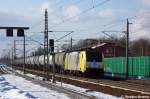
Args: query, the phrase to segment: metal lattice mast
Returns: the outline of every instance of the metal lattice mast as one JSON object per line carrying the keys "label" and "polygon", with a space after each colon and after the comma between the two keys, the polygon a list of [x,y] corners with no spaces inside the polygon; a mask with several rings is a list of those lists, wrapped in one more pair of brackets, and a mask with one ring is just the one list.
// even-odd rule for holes
{"label": "metal lattice mast", "polygon": [[128,56],[129,52],[129,23],[130,25],[128,18],[127,20],[127,24],[126,37],[126,79],[128,79],[129,73],[128,75],[128,71],[129,59],[129,54]]}
{"label": "metal lattice mast", "polygon": [[[46,8],[45,13],[45,24],[44,37],[44,67],[43,65],[44,74],[47,74],[46,73],[46,69],[48,66],[48,12]],[[45,76],[46,76],[47,75],[45,75]]]}

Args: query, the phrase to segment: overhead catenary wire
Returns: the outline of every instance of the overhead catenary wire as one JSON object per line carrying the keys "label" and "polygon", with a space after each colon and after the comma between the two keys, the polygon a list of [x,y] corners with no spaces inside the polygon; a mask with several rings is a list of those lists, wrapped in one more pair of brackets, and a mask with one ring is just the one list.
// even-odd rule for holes
{"label": "overhead catenary wire", "polygon": [[[72,17],[62,21],[63,23],[68,20],[68,21],[71,20],[71,19],[81,15],[99,6],[111,0],[106,0],[104,1],[99,3],[95,5],[94,5],[91,7],[83,11],[75,16]],[[77,0],[79,1],[73,2],[77,4],[81,2],[81,0]],[[52,33],[55,39],[57,39],[54,33]],[[37,42],[37,41],[36,40],[36,42]]]}
{"label": "overhead catenary wire", "polygon": [[32,38],[28,36],[26,36],[27,38],[41,45],[44,45],[42,43],[36,40],[35,40]]}
{"label": "overhead catenary wire", "polygon": [[[117,19],[117,20],[114,20],[105,24],[99,25],[98,26],[94,26],[94,28],[99,28],[99,27],[102,27],[101,30],[111,29],[109,29],[121,25],[117,23],[120,23],[126,21],[127,18],[123,18],[123,19]],[[89,29],[78,29],[78,30],[76,30],[76,32],[78,31],[79,32],[79,31],[88,31]],[[131,16],[131,17],[128,17],[128,19],[134,19],[134,18],[137,18],[138,16]],[[117,25],[116,25],[117,24]],[[99,33],[99,32],[98,33]]]}
{"label": "overhead catenary wire", "polygon": [[37,22],[31,26],[29,27],[33,29],[34,28],[38,26],[39,26],[40,23],[42,23],[42,20],[41,20]]}
{"label": "overhead catenary wire", "polygon": [[[113,21],[103,25],[102,25],[104,27],[104,29],[109,29],[111,28],[117,26],[116,24],[119,23],[126,21],[126,19],[128,18],[128,19],[134,19],[134,18],[137,18],[137,16],[131,16],[131,17],[123,18],[123,19],[118,19],[118,20]],[[119,25],[119,24],[118,25]]]}
{"label": "overhead catenary wire", "polygon": [[[55,40],[55,42],[57,42],[66,37],[74,32],[75,31],[69,31],[71,32],[67,31],[47,31],[50,32],[69,32],[69,33],[63,36],[58,39]],[[32,41],[33,41],[43,46],[44,45],[40,42],[36,40],[35,40],[32,38],[28,36],[25,36]],[[42,33],[41,31],[40,33]]]}
{"label": "overhead catenary wire", "polygon": [[[31,26],[29,27],[32,28],[32,29],[38,27],[36,26],[40,26],[38,25],[42,23],[42,20],[41,20],[37,22]],[[70,4],[75,4],[75,5],[80,3],[84,1],[85,0],[78,0]],[[59,16],[55,13],[58,11],[54,11],[49,13],[50,14],[54,14],[58,17]],[[58,5],[62,3],[63,0],[62,0],[58,2],[53,5]],[[64,6],[57,6],[55,7],[61,8]],[[36,32],[29,32],[32,33],[38,33]],[[53,36],[56,38],[56,36],[54,34]],[[60,15],[59,18],[61,18]],[[62,18],[61,20],[63,20]]]}
{"label": "overhead catenary wire", "polygon": [[139,18],[144,16],[142,15],[146,12],[142,13],[138,15],[139,14],[128,17],[125,17],[126,18],[116,20],[103,25],[103,27],[108,27],[106,26],[115,25],[113,24],[117,23],[121,22],[126,21],[127,18],[130,19],[134,19]]}
{"label": "overhead catenary wire", "polygon": [[[102,25],[105,29],[107,29],[113,27],[116,23],[120,23],[121,22],[126,21],[127,18],[130,19],[134,19],[139,18],[144,16],[142,15],[146,12],[142,13],[138,15],[139,14],[132,16],[128,17],[121,19],[110,22],[106,24]],[[113,26],[110,26],[111,25]],[[107,28],[105,28],[105,27],[106,27]]]}
{"label": "overhead catenary wire", "polygon": [[112,0],[106,0],[104,1],[99,3],[95,5],[84,10],[78,14],[75,15],[75,16],[67,18],[68,19],[65,19],[62,21],[58,23],[53,25],[53,26],[50,27],[53,28],[57,26],[62,24],[63,23],[67,22],[77,17],[81,16],[81,15],[86,13],[92,10],[93,9],[94,9],[102,5],[103,5],[108,2]]}
{"label": "overhead catenary wire", "polygon": [[[34,29],[35,28],[40,25],[45,24],[43,23],[43,20],[41,20],[32,25],[30,28]],[[49,14],[55,14],[57,16],[55,13],[57,12],[54,11],[54,12],[50,12]],[[39,33],[39,32],[33,32],[33,31],[30,31],[30,33]],[[62,1],[61,1],[62,2]],[[43,17],[43,16],[42,16]],[[40,19],[41,19],[41,18]],[[42,24],[41,23],[42,23]],[[41,32],[40,32],[41,33]]]}
{"label": "overhead catenary wire", "polygon": [[54,32],[52,32],[52,36],[53,35],[56,40],[57,38]]}
{"label": "overhead catenary wire", "polygon": [[[137,15],[139,14],[132,16],[125,18],[112,21],[107,23],[108,24],[101,25],[102,28],[103,26],[103,30],[109,29],[115,27],[119,25],[118,22],[119,23],[126,21],[127,18],[130,19],[134,19],[138,18],[143,17],[143,14]],[[101,32],[98,32],[94,34],[100,33]],[[116,25],[117,23],[118,25]],[[100,27],[99,25],[98,27]],[[144,11],[144,13],[145,13],[145,12]]]}
{"label": "overhead catenary wire", "polygon": [[[51,11],[53,12],[48,13],[52,15],[53,14],[59,18],[60,18],[61,21],[63,21],[62,17],[58,15],[57,11]],[[70,4],[72,5],[76,5],[84,1],[85,0],[80,0],[76,1]],[[65,6],[60,5],[62,6],[56,6],[56,9],[61,9]],[[59,2],[60,3],[63,1]],[[54,4],[57,5],[59,4]]]}
{"label": "overhead catenary wire", "polygon": [[56,42],[66,37],[74,32],[75,31],[71,31],[71,32],[63,36],[56,40],[54,41]]}
{"label": "overhead catenary wire", "polygon": [[[107,23],[99,26],[99,25],[95,27],[100,27],[100,26],[104,28],[105,29],[110,29],[110,28],[120,25],[117,23],[120,23],[126,21],[127,18],[129,19],[133,19],[142,17],[142,13],[141,15],[136,15],[128,17],[121,19],[118,19]],[[86,31],[90,29],[84,29],[82,30],[81,28],[81,32],[82,31]],[[80,31],[80,30],[76,30],[76,31]],[[145,12],[144,11],[144,13],[145,13]],[[117,24],[119,25],[116,25]]]}
{"label": "overhead catenary wire", "polygon": [[[118,26],[120,24],[116,25],[116,23],[120,23],[120,22],[126,21],[127,18],[124,18],[124,19],[119,19],[119,20],[116,20],[106,24],[108,24],[102,25],[105,28],[103,30],[106,30],[107,29],[107,30],[113,27]],[[142,17],[141,15],[134,15],[134,16],[130,16],[130,17],[128,17],[128,19],[135,19],[135,18],[139,18]],[[98,32],[93,34],[97,34],[101,32]],[[106,35],[108,36],[107,34]],[[102,33],[102,32],[101,33]],[[103,33],[104,34],[104,33]]]}

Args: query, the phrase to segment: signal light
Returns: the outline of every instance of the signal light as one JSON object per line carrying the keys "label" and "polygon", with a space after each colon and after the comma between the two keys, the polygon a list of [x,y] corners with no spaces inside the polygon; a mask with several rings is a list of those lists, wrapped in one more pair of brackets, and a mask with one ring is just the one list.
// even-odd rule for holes
{"label": "signal light", "polygon": [[6,36],[11,37],[13,37],[13,29],[7,29],[6,34]]}
{"label": "signal light", "polygon": [[19,37],[23,37],[24,35],[24,30],[22,29],[18,29],[17,32],[17,36]]}
{"label": "signal light", "polygon": [[54,39],[50,39],[49,42],[49,44],[50,52],[54,52]]}

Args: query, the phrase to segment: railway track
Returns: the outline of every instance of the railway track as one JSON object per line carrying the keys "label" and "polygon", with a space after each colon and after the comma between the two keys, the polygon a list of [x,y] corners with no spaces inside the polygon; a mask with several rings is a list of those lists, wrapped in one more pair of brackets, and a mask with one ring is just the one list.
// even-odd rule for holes
{"label": "railway track", "polygon": [[[111,94],[112,95],[118,96],[127,95],[146,95],[150,96],[150,86],[148,85],[143,85],[139,83],[137,83],[126,81],[116,81],[105,79],[95,79],[79,77],[74,76],[64,75],[56,74],[56,78],[58,81],[62,81],[66,83],[72,84],[77,86],[85,88],[89,88],[90,90],[88,91],[93,91],[93,90],[102,92]],[[43,76],[43,72],[42,71],[38,71],[27,69],[26,68],[26,72],[37,75]],[[49,75],[50,79],[52,76],[52,75],[50,72]]]}
{"label": "railway track", "polygon": [[[119,81],[120,80],[116,81],[118,80],[114,81],[106,79],[99,79],[101,80],[97,79],[86,78],[73,76],[63,75],[63,78],[67,78],[80,80],[96,83],[101,84],[105,84],[118,87],[123,87],[129,89],[133,88],[131,89],[134,90],[138,90],[140,93],[140,91],[143,92],[150,93],[150,85],[148,83],[144,84],[145,83],[141,84],[143,83],[138,83],[131,80],[129,80],[125,81],[127,80]],[[60,75],[61,74],[56,74],[57,77],[61,78],[62,76],[62,74]],[[137,87],[132,87],[135,86]]]}
{"label": "railway track", "polygon": [[7,71],[3,65],[0,65],[0,74],[8,74],[10,72]]}
{"label": "railway track", "polygon": [[[132,95],[135,91],[135,93],[147,94],[150,95],[150,86],[146,85],[142,85],[137,83],[122,81],[115,81],[103,79],[99,80],[93,79],[82,78],[72,77],[74,78],[70,77],[66,76],[68,77],[65,77],[65,79],[69,79],[68,78],[73,80],[77,80],[83,82],[95,85],[99,85],[106,86],[116,89],[120,89],[129,91],[133,92]],[[100,91],[102,90],[97,90]]]}
{"label": "railway track", "polygon": [[12,69],[9,67],[2,67],[3,71],[9,73],[13,73],[18,76],[22,77],[28,80],[34,82],[32,83],[38,84],[44,87],[50,88],[50,89],[58,91],[58,92],[67,94],[70,98],[71,96],[71,99],[96,99],[96,97],[92,95],[87,94],[82,92],[78,92],[78,91],[65,88],[49,82],[46,82],[42,80],[33,78],[34,77],[30,77],[26,75],[24,75],[21,73],[16,72]]}

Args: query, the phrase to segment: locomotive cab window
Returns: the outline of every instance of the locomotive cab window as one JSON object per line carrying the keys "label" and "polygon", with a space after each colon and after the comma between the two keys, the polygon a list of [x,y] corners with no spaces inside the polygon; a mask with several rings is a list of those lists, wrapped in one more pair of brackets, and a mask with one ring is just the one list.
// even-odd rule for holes
{"label": "locomotive cab window", "polygon": [[87,52],[87,61],[93,62],[94,61],[102,62],[102,54],[98,52]]}

